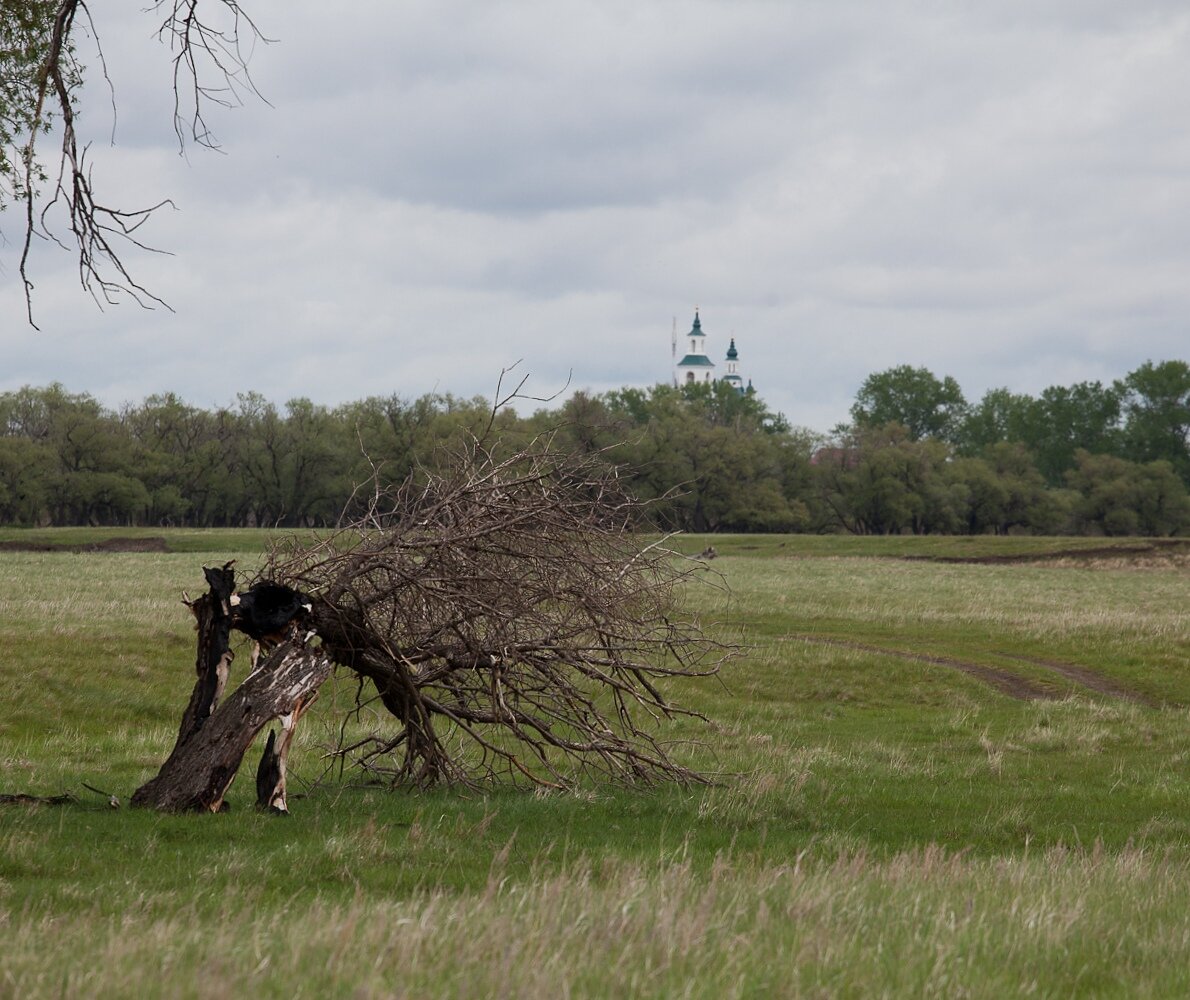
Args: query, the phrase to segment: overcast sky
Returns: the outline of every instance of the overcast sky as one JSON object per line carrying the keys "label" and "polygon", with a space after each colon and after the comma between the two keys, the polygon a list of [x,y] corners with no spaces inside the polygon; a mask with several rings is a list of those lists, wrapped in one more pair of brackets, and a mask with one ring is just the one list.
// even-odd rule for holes
{"label": "overcast sky", "polygon": [[81,129],[90,141],[95,185],[109,202],[131,206],[173,199],[144,235],[173,256],[126,255],[131,270],[177,311],[97,306],[79,289],[74,258],[48,245],[34,256],[36,332],[26,325],[16,260],[18,213],[0,215],[0,390],[57,382],[113,405],[169,390],[204,408],[231,403],[237,391],[257,390],[278,403],[300,395],[331,405],[375,394],[491,394],[501,369],[518,361],[539,395],[570,385],[595,391],[669,380],[671,326],[685,334],[698,305],[714,360],[735,336],[744,376],[793,423],[824,431],[843,419],[866,375],[904,363],[956,378],[972,402],[997,385],[1034,394],[1049,385],[1118,378],[1145,361],[1190,358],[1190,10],[1184,0],[887,0],[674,0],[484,0],[363,0],[339,8],[319,0],[240,0],[273,44],[257,46],[250,68],[264,98],[209,116],[223,151],[179,150],[172,130],[169,53],[153,39],[155,20],[135,4],[93,5],[115,98],[93,70]]}

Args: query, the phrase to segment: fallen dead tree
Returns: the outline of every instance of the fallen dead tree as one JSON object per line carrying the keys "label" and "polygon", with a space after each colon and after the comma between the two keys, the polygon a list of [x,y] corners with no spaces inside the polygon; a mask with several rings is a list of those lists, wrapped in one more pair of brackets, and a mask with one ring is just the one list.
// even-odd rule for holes
{"label": "fallen dead tree", "polygon": [[[443,781],[476,786],[499,781],[566,788],[585,776],[616,783],[702,782],[703,776],[675,759],[660,733],[668,719],[703,716],[673,703],[663,691],[671,678],[713,675],[732,650],[675,610],[682,582],[706,565],[679,559],[661,543],[641,544],[642,508],[602,456],[556,453],[547,437],[504,457],[477,439],[456,456],[450,471],[391,488],[376,483],[343,528],[312,542],[291,536],[271,553],[254,578],[255,587],[287,588],[307,601],[299,631],[266,656],[231,698],[221,701],[231,656],[226,637],[236,624],[230,567],[207,571],[211,592],[191,605],[199,625],[198,679],[173,753],[158,776],[135,793],[132,803],[166,809],[217,809],[247,747],[272,717],[287,719],[278,748],[273,741],[258,774],[258,805],[284,810],[284,757],[296,720],[335,665],[359,678],[355,710],[370,702],[386,720],[365,731],[349,726],[330,756],[395,785],[426,787]],[[297,633],[318,637],[304,646]]]}

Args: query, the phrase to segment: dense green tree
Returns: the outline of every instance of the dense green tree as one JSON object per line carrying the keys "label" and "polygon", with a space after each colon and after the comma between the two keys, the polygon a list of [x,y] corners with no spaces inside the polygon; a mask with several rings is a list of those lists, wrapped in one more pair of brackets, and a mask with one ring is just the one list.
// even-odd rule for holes
{"label": "dense green tree", "polygon": [[45,388],[26,387],[0,395],[0,432],[6,435],[22,437],[37,441],[48,441],[52,433],[55,412],[77,398],[69,395],[61,384],[53,383]]}
{"label": "dense green tree", "polygon": [[694,530],[727,531],[790,531],[802,527],[805,519],[804,506],[793,503],[783,494],[779,453],[764,435],[743,433],[736,429],[710,426],[695,437],[699,446],[694,463],[697,478],[692,485],[696,500]]}
{"label": "dense green tree", "polygon": [[1185,482],[1190,486],[1190,365],[1182,361],[1168,361],[1157,364],[1148,361],[1115,385],[1121,399],[1125,423],[1123,434],[1125,455],[1135,461],[1165,460],[1170,463]]}
{"label": "dense green tree", "polygon": [[353,453],[351,466],[355,482],[362,482],[375,472],[385,484],[400,483],[413,474],[418,464],[425,461],[429,450],[428,442],[435,438],[433,427],[444,407],[451,404],[450,397],[425,395],[407,403],[395,394],[384,397],[369,397],[364,400],[343,405],[336,409],[335,416],[343,424]]}
{"label": "dense green tree", "polygon": [[816,466],[817,498],[824,528],[833,525],[857,534],[944,533],[958,531],[964,523],[968,488],[947,474],[948,448],[943,442],[934,439],[914,440],[906,428],[894,423],[860,431],[840,448],[835,449]]}
{"label": "dense green tree", "polygon": [[351,489],[348,472],[353,456],[341,421],[335,421],[327,409],[301,397],[287,402],[284,416],[258,393],[239,394],[231,461],[240,478],[236,520],[262,525],[311,526],[334,524]]}
{"label": "dense green tree", "polygon": [[1114,387],[1105,387],[1099,381],[1078,383],[1069,387],[1053,386],[1045,389],[1030,408],[1022,439],[1034,456],[1038,469],[1051,485],[1061,485],[1066,472],[1076,465],[1076,451],[1083,449],[1094,453],[1115,454],[1119,448],[1120,395]]}
{"label": "dense green tree", "polygon": [[144,522],[144,513],[150,502],[149,493],[142,482],[133,475],[115,471],[79,470],[61,478],[57,500],[61,503],[65,503],[70,511],[68,522],[92,525],[133,525]]}
{"label": "dense green tree", "polygon": [[52,523],[79,524],[137,523],[143,518],[148,494],[135,468],[132,446],[118,419],[87,394],[70,394],[58,383],[43,389],[26,388],[0,397],[0,419],[7,435],[35,442],[46,461],[37,463],[38,477],[24,476],[25,497],[39,496]]}
{"label": "dense green tree", "polygon": [[229,460],[232,448],[231,416],[224,410],[209,412],[186,404],[173,393],[149,396],[140,406],[123,408],[121,419],[134,444],[134,465],[149,494],[148,524],[209,525],[215,520],[220,497],[229,491]]}
{"label": "dense green tree", "polygon": [[652,501],[651,510],[661,528],[699,531],[756,531],[797,530],[807,523],[808,513],[805,501],[794,492],[807,478],[797,470],[808,465],[808,451],[791,442],[784,417],[770,412],[755,394],[742,394],[726,384],[704,386],[655,386],[648,390],[626,389],[603,396],[608,427],[623,443],[608,454],[609,460],[623,463],[641,497]]}
{"label": "dense green tree", "polygon": [[1066,528],[1067,503],[1048,487],[1025,445],[1015,442],[999,442],[985,449],[984,458],[1005,490],[1006,500],[997,532],[1005,535],[1016,528],[1038,533],[1062,533]]}
{"label": "dense green tree", "polygon": [[1094,455],[1081,449],[1077,455],[1077,467],[1067,475],[1068,483],[1080,496],[1075,512],[1079,528],[1111,536],[1128,535],[1167,536],[1190,530],[1190,498],[1184,485],[1169,462],[1134,463],[1112,455]]}
{"label": "dense green tree", "polygon": [[713,426],[734,427],[753,432],[757,431],[769,434],[780,434],[789,431],[789,424],[782,414],[771,412],[756,392],[741,392],[728,383],[721,380],[709,383],[687,383],[678,390],[692,411],[703,421]]}
{"label": "dense green tree", "polygon": [[1010,498],[1008,488],[988,462],[981,458],[961,457],[954,460],[946,470],[946,478],[958,488],[954,494],[965,534],[1001,533],[1006,520]]}
{"label": "dense green tree", "polygon": [[61,386],[56,384],[44,389],[24,388],[0,394],[0,523],[33,525],[45,519],[49,501],[50,483],[57,467],[53,450],[50,445],[51,418],[46,396],[51,395],[66,395]]}
{"label": "dense green tree", "polygon": [[293,521],[300,526],[333,525],[341,512],[344,497],[351,491],[352,483],[348,474],[354,450],[342,433],[342,425],[334,420],[327,408],[313,403],[308,398],[295,398],[286,403],[286,418],[284,422],[287,472],[289,477],[286,500]]}
{"label": "dense green tree", "polygon": [[48,484],[53,468],[53,454],[45,444],[25,437],[0,436],[0,524],[33,525],[39,523],[48,500]]}
{"label": "dense green tree", "polygon": [[858,426],[871,428],[893,423],[902,425],[913,442],[930,436],[949,442],[957,441],[968,405],[958,384],[950,375],[940,380],[927,369],[902,365],[869,376],[861,386],[851,410],[852,418]]}
{"label": "dense green tree", "polygon": [[1119,441],[1111,421],[1112,399],[1126,399],[1131,420],[1177,406],[1176,390],[1160,394],[1160,375],[1176,388],[1177,367],[1151,366],[1108,395],[1098,383],[1049,390],[1037,401],[997,391],[986,396],[964,427],[982,427],[988,440],[1010,426],[1023,441],[993,441],[971,455],[977,436],[968,432],[961,456],[936,437],[915,438],[898,423],[856,429],[827,449],[813,432],[793,429],[753,394],[742,395],[727,386],[626,388],[600,395],[583,393],[524,418],[508,407],[493,414],[490,402],[435,394],[406,402],[397,397],[373,397],[330,410],[300,397],[280,409],[257,393],[240,394],[233,408],[205,412],[167,393],[112,413],[87,394],[72,394],[59,385],[0,393],[0,522],[10,524],[141,524],[317,526],[335,523],[348,505],[366,503],[373,475],[382,486],[424,477],[464,443],[482,437],[497,457],[516,452],[536,438],[620,467],[660,528],[698,531],[1013,532],[1136,532],[1165,534],[1185,530],[1185,489],[1168,462],[1137,462],[1075,449],[1061,488],[1046,484],[1035,457],[1044,456],[1059,469],[1058,443],[1068,450],[1085,435],[1107,447]]}
{"label": "dense green tree", "polygon": [[1003,442],[1023,442],[1030,434],[1032,410],[1035,401],[1029,395],[1013,393],[1006,388],[996,388],[987,391],[979,403],[969,408],[963,418],[958,433],[958,447],[962,454],[973,456],[981,454],[987,447]]}

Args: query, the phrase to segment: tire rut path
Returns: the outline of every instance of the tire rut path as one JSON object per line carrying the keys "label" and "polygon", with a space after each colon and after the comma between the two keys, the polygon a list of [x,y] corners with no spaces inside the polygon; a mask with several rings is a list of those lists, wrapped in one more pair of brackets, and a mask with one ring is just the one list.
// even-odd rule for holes
{"label": "tire rut path", "polygon": [[1057,700],[1062,696],[1039,686],[1028,679],[1007,670],[946,656],[895,649],[831,637],[791,634],[789,638],[810,642],[897,657],[922,662],[951,667],[969,675],[1010,697],[1019,700]]}
{"label": "tire rut path", "polygon": [[[1017,700],[1060,700],[1064,694],[1051,691],[1009,670],[947,656],[897,649],[833,637],[791,633],[789,638],[945,666],[958,670]],[[1099,694],[1153,708],[1160,707],[1159,703],[1150,697],[1086,667],[1053,659],[1032,657],[998,650],[994,655],[1052,671],[1068,680]]]}
{"label": "tire rut path", "polygon": [[1145,694],[1131,689],[1113,680],[1086,667],[1047,658],[1038,658],[1007,652],[996,652],[998,656],[1049,669],[1074,682],[1104,695],[1129,701],[1149,707],[1159,707],[1159,703]]}

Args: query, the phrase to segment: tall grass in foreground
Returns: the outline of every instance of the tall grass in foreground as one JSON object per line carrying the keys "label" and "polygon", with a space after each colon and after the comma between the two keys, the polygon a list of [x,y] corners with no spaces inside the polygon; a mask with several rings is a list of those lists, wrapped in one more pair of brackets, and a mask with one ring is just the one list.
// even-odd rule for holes
{"label": "tall grass in foreground", "polygon": [[[1000,998],[1014,996],[1183,996],[1190,992],[1190,966],[1185,962],[1190,920],[1185,902],[1186,866],[1139,851],[1074,853],[1055,849],[1036,856],[972,859],[931,846],[877,861],[861,852],[827,862],[758,867],[720,856],[705,873],[681,857],[649,867],[581,856],[559,871],[512,870],[512,841],[494,859],[485,885],[462,895],[429,888],[397,900],[361,893],[347,903],[296,897],[291,905],[261,909],[231,899],[216,922],[200,920],[189,903],[164,908],[147,899],[118,916],[96,912],[84,901],[70,914],[29,911],[8,920],[0,993],[12,995],[220,997],[238,995],[313,997],[708,997],[886,996]],[[43,960],[47,942],[71,941],[72,961],[65,966]]]}

